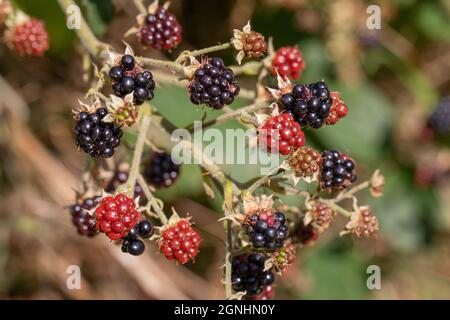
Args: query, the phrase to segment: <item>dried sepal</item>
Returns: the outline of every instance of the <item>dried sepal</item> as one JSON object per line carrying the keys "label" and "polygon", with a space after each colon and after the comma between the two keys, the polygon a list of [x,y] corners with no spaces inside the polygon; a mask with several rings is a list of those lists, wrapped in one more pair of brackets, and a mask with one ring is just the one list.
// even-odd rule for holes
{"label": "dried sepal", "polygon": [[[184,76],[185,74],[186,78],[192,80],[194,76],[195,72],[204,62],[204,61],[201,62],[196,59],[196,58],[192,56],[188,56],[186,60],[184,60],[186,65],[183,68]],[[188,61],[187,65],[186,62],[186,61]]]}
{"label": "dried sepal", "polygon": [[305,215],[303,219],[304,224],[307,226],[310,224],[315,228],[321,233],[328,229],[334,219],[335,213],[333,210],[324,203],[319,201],[310,201],[308,206],[308,210]]}
{"label": "dried sepal", "polygon": [[385,180],[384,176],[380,174],[380,170],[377,169],[373,174],[369,182],[370,182],[370,191],[373,197],[378,198],[376,197],[381,197],[383,194],[383,189],[385,184]]}
{"label": "dried sepal", "polygon": [[100,108],[102,108],[102,104],[100,100],[97,98],[96,98],[93,103],[89,104],[82,102],[84,101],[78,100],[78,102],[79,106],[75,109],[72,110],[72,113],[75,120],[77,120],[80,112],[94,113],[95,112]]}
{"label": "dried sepal", "polygon": [[275,89],[273,88],[266,87],[266,88],[274,99],[278,100],[283,94],[291,92],[292,90],[293,85],[289,79],[289,78],[280,76],[278,72],[276,70],[277,78],[277,84],[278,88]]}
{"label": "dried sepal", "polygon": [[233,36],[231,40],[232,45],[237,52],[235,59],[240,66],[244,57],[255,58],[260,58],[266,53],[267,49],[267,45],[265,41],[263,36],[259,33],[251,30],[250,20],[245,26],[244,26],[242,30],[234,29]]}

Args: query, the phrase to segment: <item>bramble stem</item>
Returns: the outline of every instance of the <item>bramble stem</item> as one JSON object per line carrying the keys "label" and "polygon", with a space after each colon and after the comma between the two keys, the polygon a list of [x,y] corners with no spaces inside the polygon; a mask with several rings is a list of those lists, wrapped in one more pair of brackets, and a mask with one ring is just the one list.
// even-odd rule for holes
{"label": "bramble stem", "polygon": [[332,201],[321,199],[320,202],[322,202],[335,211],[348,218],[350,218],[352,214],[351,212],[343,208]]}
{"label": "bramble stem", "polygon": [[193,57],[209,53],[223,50],[227,49],[231,47],[231,44],[232,43],[228,42],[223,44],[217,45],[202,49],[190,51],[184,51],[176,58],[175,63],[183,63],[187,57]]}
{"label": "bramble stem", "polygon": [[142,189],[147,200],[158,216],[159,219],[163,225],[167,224],[168,220],[164,213],[162,209],[157,202],[155,197],[154,197],[147,184],[145,180],[141,174],[140,173],[137,177],[137,181],[142,188]]}
{"label": "bramble stem", "polygon": [[136,181],[139,174],[140,165],[144,147],[147,133],[151,120],[151,118],[145,112],[139,128],[139,132],[136,143],[134,151],[132,163],[131,165],[128,179],[126,183],[129,189],[128,194],[132,196],[134,192]]}
{"label": "bramble stem", "polygon": [[[224,224],[226,235],[226,246],[225,269],[224,283],[225,285],[225,296],[227,300],[231,299],[232,293],[232,284],[231,277],[232,271],[231,256],[233,248],[232,227],[232,223],[229,219],[225,219]],[[233,187],[231,181],[227,181],[224,185],[224,201],[223,206],[225,218],[233,215]]]}
{"label": "bramble stem", "polygon": [[360,191],[369,187],[370,185],[370,181],[365,181],[354,187],[340,194],[332,201],[336,203],[342,201],[342,200],[351,198],[354,194]]}
{"label": "bramble stem", "polygon": [[161,67],[169,69],[173,71],[179,72],[183,73],[183,66],[178,63],[167,60],[163,60],[144,57],[136,57],[136,60],[143,65],[146,66]]}
{"label": "bramble stem", "polygon": [[275,176],[284,171],[283,169],[277,169],[275,173],[263,176],[255,182],[252,185],[242,192],[243,195],[251,194],[259,188],[268,182]]}

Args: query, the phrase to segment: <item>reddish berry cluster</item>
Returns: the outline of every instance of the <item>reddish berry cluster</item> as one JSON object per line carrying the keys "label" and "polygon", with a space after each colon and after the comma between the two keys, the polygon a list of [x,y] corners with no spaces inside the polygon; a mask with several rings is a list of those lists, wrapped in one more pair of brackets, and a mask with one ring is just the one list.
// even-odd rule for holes
{"label": "reddish berry cluster", "polygon": [[317,151],[310,147],[305,147],[295,151],[289,158],[288,161],[290,166],[298,177],[308,177],[314,174],[319,171],[320,167],[321,159],[321,154]]}
{"label": "reddish berry cluster", "polygon": [[168,260],[172,260],[176,259],[180,264],[186,264],[190,259],[194,260],[197,255],[200,244],[202,240],[200,236],[192,227],[190,223],[187,219],[181,219],[175,224],[166,229],[162,234],[159,244],[159,248]]}
{"label": "reddish berry cluster", "polygon": [[243,50],[246,56],[250,58],[260,59],[266,54],[267,48],[267,44],[265,41],[264,36],[260,33],[253,31],[248,33],[244,33],[243,38]]}
{"label": "reddish berry cluster", "polygon": [[305,142],[305,136],[300,126],[293,118],[290,114],[285,113],[283,114],[269,118],[261,128],[259,134],[259,138],[263,139],[262,143],[266,143],[269,152],[273,152],[277,151],[283,155],[288,155],[294,150],[303,146]]}
{"label": "reddish berry cluster", "polygon": [[93,198],[88,198],[81,202],[73,205],[69,209],[72,216],[72,222],[77,229],[77,230],[80,235],[84,235],[89,237],[96,236],[97,232],[95,217],[90,215],[87,211],[94,209],[97,205],[100,197],[91,197]]}
{"label": "reddish berry cluster", "polygon": [[332,101],[332,105],[330,109],[330,112],[326,120],[326,124],[328,125],[332,125],[334,124],[342,118],[346,116],[348,112],[348,108],[341,98],[339,93],[337,92],[330,92],[330,97]]}
{"label": "reddish berry cluster", "polygon": [[181,42],[182,36],[182,28],[174,15],[166,10],[164,7],[159,7],[154,14],[148,14],[145,18],[144,25],[140,30],[140,36],[142,44],[160,50],[162,49],[166,50],[170,50],[176,47]]}
{"label": "reddish berry cluster", "polygon": [[281,76],[291,79],[296,79],[300,78],[301,73],[304,68],[304,62],[301,51],[295,47],[281,47],[277,52],[272,62],[272,72],[275,76],[277,73]]}
{"label": "reddish berry cluster", "polygon": [[101,201],[100,205],[95,209],[96,226],[99,231],[104,233],[112,240],[117,240],[126,236],[130,230],[137,224],[140,215],[136,208],[134,200],[122,193],[120,193],[113,197],[111,196],[104,197]]}
{"label": "reddish berry cluster", "polygon": [[32,18],[25,22],[16,26],[7,32],[6,36],[7,42],[11,48],[21,56],[41,56],[49,49],[49,38],[43,21]]}
{"label": "reddish berry cluster", "polygon": [[276,251],[273,255],[272,260],[274,268],[277,272],[281,272],[283,271],[294,263],[296,259],[296,250],[295,246],[291,243],[288,243],[283,247]]}

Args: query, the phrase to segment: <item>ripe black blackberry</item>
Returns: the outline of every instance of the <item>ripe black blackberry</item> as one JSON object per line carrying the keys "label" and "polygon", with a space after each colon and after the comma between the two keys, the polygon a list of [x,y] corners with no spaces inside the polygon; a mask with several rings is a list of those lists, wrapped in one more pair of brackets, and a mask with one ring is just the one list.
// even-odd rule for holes
{"label": "ripe black blackberry", "polygon": [[251,253],[249,254],[243,254],[233,257],[232,262],[232,275],[231,279],[233,290],[237,292],[240,291],[246,291],[246,297],[250,297],[258,295],[263,291],[265,287],[270,285],[274,282],[275,276],[272,270],[264,271],[264,264],[268,257],[260,253]]}
{"label": "ripe black blackberry", "polygon": [[150,46],[155,49],[159,50],[163,49],[169,51],[177,46],[181,42],[182,36],[182,28],[174,15],[166,10],[164,7],[160,6],[154,14],[147,14],[144,21],[144,25],[140,28],[139,36],[143,45]]}
{"label": "ripe black blackberry", "polygon": [[439,134],[445,134],[450,133],[450,97],[446,97],[441,100],[436,108],[432,113],[428,121],[428,126],[435,132]]}
{"label": "ripe black blackberry", "polygon": [[147,220],[143,220],[138,223],[138,225],[133,228],[128,232],[127,236],[122,239],[122,244],[121,248],[122,252],[126,253],[130,253],[132,255],[137,256],[142,254],[145,249],[145,245],[142,240],[138,239],[138,237],[145,238],[149,238],[153,233],[153,227],[151,223]]}
{"label": "ripe black blackberry", "polygon": [[114,153],[114,149],[120,144],[120,140],[122,136],[122,130],[111,123],[103,122],[102,120],[108,113],[106,108],[99,108],[93,112],[79,112],[76,116],[76,123],[73,130],[77,146],[92,157],[97,157],[110,158]]}
{"label": "ripe black blackberry", "polygon": [[235,80],[233,71],[230,69],[225,67],[222,59],[218,58],[209,58],[200,65],[195,72],[193,78],[190,82],[188,87],[190,95],[191,102],[197,105],[201,104],[205,104],[214,109],[221,109],[226,105],[233,103],[235,97],[239,94],[240,88]]}
{"label": "ripe black blackberry", "polygon": [[144,170],[144,176],[147,182],[158,188],[162,188],[171,186],[175,182],[179,175],[180,165],[175,164],[172,160],[170,154],[164,153],[156,153],[153,157]]}
{"label": "ripe black blackberry", "polygon": [[81,202],[73,205],[69,209],[72,216],[72,222],[77,228],[77,230],[80,235],[84,235],[89,237],[93,237],[97,234],[96,223],[94,215],[90,215],[84,210],[92,210],[97,206],[98,200],[102,198],[99,196],[95,196],[97,197],[88,198]]}
{"label": "ripe black blackberry", "polygon": [[114,95],[122,98],[133,91],[133,101],[135,105],[141,105],[147,100],[153,99],[154,95],[155,84],[152,73],[149,71],[143,70],[136,65],[136,62],[134,57],[130,55],[123,55],[120,61],[120,65],[112,67],[109,72],[109,75],[113,81],[112,89]]}
{"label": "ripe black blackberry", "polygon": [[318,129],[324,124],[330,112],[332,104],[332,99],[331,99],[327,84],[323,81],[307,85],[301,84],[294,85],[290,93],[286,93],[281,96],[279,100],[279,103],[282,108],[293,115],[294,119],[303,127],[308,125],[313,128]]}
{"label": "ripe black blackberry", "polygon": [[282,247],[289,234],[289,232],[285,215],[281,212],[276,212],[271,215],[264,213],[251,215],[245,225],[246,232],[249,236],[250,240],[255,248],[264,248],[270,250],[275,250]]}
{"label": "ripe black blackberry", "polygon": [[320,177],[320,185],[321,189],[336,189],[345,188],[351,185],[357,178],[355,170],[355,164],[353,160],[346,155],[341,153],[336,150],[329,150],[322,153],[322,167]]}

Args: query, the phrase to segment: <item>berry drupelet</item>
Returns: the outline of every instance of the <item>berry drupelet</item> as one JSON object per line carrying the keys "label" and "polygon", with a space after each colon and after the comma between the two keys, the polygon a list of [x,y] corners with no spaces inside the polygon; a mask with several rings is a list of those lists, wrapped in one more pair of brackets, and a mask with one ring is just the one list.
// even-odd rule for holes
{"label": "berry drupelet", "polygon": [[122,136],[122,131],[112,123],[103,122],[102,120],[108,113],[106,108],[99,108],[94,112],[79,112],[76,116],[76,123],[73,130],[77,146],[92,157],[97,157],[110,158],[114,153],[114,149],[120,144],[120,140]]}
{"label": "berry drupelet", "polygon": [[355,181],[357,177],[355,171],[355,164],[353,160],[346,155],[341,153],[336,150],[329,150],[322,153],[322,168],[320,176],[320,185],[321,189],[339,189],[348,187]]}
{"label": "berry drupelet", "polygon": [[329,115],[326,120],[326,124],[328,125],[332,125],[339,121],[342,118],[346,116],[348,112],[348,108],[341,98],[339,93],[337,92],[332,92],[331,91],[330,96],[332,100],[332,106],[331,106]]}
{"label": "berry drupelet", "polygon": [[440,101],[438,105],[429,118],[428,123],[428,127],[432,129],[435,133],[442,134],[446,134],[450,133],[450,97],[445,97]]}
{"label": "berry drupelet", "polygon": [[153,227],[151,223],[147,220],[141,220],[137,226],[133,227],[123,239],[121,248],[124,253],[129,253],[132,255],[136,256],[140,255],[144,252],[145,248],[145,243],[137,237],[145,238],[149,238],[153,233]]}
{"label": "berry drupelet", "polygon": [[188,86],[191,102],[197,105],[204,104],[214,109],[221,109],[226,105],[233,103],[235,97],[239,94],[240,88],[235,80],[233,71],[225,66],[222,59],[218,58],[209,58],[202,63],[196,70]]}
{"label": "berry drupelet", "polygon": [[72,216],[72,222],[77,228],[78,233],[85,236],[92,237],[96,235],[97,231],[95,217],[90,215],[87,211],[94,209],[97,205],[100,197],[96,197],[88,198],[81,202],[73,205],[69,209]]}
{"label": "berry drupelet", "polygon": [[140,215],[136,209],[136,205],[133,199],[121,193],[113,197],[109,196],[102,198],[99,206],[95,210],[96,226],[99,231],[104,233],[112,240],[117,240],[125,237],[132,228],[136,225]]}
{"label": "berry drupelet", "polygon": [[266,287],[273,284],[275,277],[274,273],[270,270],[264,272],[264,265],[268,257],[260,253],[252,253],[248,254],[243,254],[233,257],[232,262],[232,272],[231,281],[233,290],[237,292],[242,291],[246,291],[246,298],[254,297],[260,295]]}
{"label": "berry drupelet", "polygon": [[281,212],[276,212],[272,214],[263,213],[250,215],[245,224],[245,229],[253,246],[256,248],[264,248],[270,250],[275,250],[283,247],[284,241],[288,238],[289,232],[285,215]]}
{"label": "berry drupelet", "polygon": [[158,188],[169,187],[174,184],[177,179],[179,175],[180,169],[180,165],[174,163],[171,158],[170,154],[164,153],[156,153],[153,157],[144,170],[143,174],[147,182]]}
{"label": "berry drupelet", "polygon": [[147,14],[145,18],[144,23],[140,30],[139,36],[143,45],[151,47],[158,50],[170,50],[176,47],[182,41],[182,27],[173,14],[167,11],[164,7],[160,6],[154,14]]}
{"label": "berry drupelet", "polygon": [[133,101],[135,105],[140,105],[147,101],[153,99],[154,95],[155,84],[152,73],[146,70],[142,71],[137,65],[134,57],[127,54],[122,56],[120,61],[120,65],[114,66],[109,70],[109,75],[113,82],[112,88],[114,96],[115,95],[122,98],[133,91]]}
{"label": "berry drupelet", "polygon": [[181,264],[187,263],[190,259],[194,260],[197,255],[200,244],[202,240],[200,236],[192,227],[190,223],[187,219],[180,219],[177,223],[172,225],[163,231],[161,239],[159,241],[159,248],[168,260],[176,260]]}
{"label": "berry drupelet", "polygon": [[300,126],[289,113],[285,113],[283,114],[269,118],[259,130],[259,135],[260,143],[266,144],[268,151],[274,153],[277,151],[283,155],[288,155],[294,150],[303,146],[305,142],[305,136]]}
{"label": "berry drupelet", "polygon": [[295,47],[281,47],[277,52],[272,62],[272,71],[273,75],[279,74],[281,76],[285,78],[294,79],[300,78],[301,73],[304,68],[304,62],[301,51]]}
{"label": "berry drupelet", "polygon": [[294,85],[291,92],[283,94],[278,101],[282,109],[290,113],[294,118],[302,127],[308,125],[313,128],[318,129],[324,124],[330,113],[332,102],[333,104],[327,84],[323,81],[307,85],[301,84]]}

